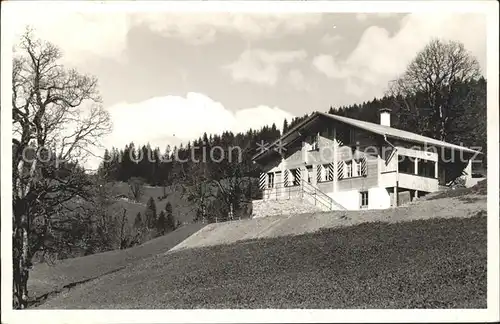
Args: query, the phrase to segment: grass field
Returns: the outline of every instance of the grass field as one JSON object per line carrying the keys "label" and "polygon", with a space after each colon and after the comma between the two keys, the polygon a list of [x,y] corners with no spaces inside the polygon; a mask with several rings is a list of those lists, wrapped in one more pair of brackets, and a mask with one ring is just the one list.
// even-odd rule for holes
{"label": "grass field", "polygon": [[44,264],[36,264],[30,274],[28,285],[28,290],[32,300],[45,299],[44,295],[50,294],[64,290],[66,286],[71,286],[77,283],[96,278],[134,264],[148,258],[167,251],[203,227],[203,224],[190,224],[181,227],[176,230],[165,235],[146,242],[144,244],[123,250],[118,250],[81,257],[62,260],[53,265]]}
{"label": "grass field", "polygon": [[486,218],[484,212],[470,218],[434,219],[395,223],[368,223],[349,227],[330,229],[308,234],[240,242],[233,244],[171,252],[137,262],[119,271],[77,286],[48,300],[40,308],[64,309],[109,308],[318,308],[486,308]]}

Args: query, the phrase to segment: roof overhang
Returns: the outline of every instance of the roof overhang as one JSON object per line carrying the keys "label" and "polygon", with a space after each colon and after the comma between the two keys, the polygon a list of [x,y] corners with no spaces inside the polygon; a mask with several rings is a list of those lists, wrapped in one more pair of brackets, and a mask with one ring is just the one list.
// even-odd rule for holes
{"label": "roof overhang", "polygon": [[317,120],[319,116],[320,116],[318,112],[314,112],[313,114],[295,126],[285,134],[277,140],[272,143],[267,149],[264,149],[260,152],[254,155],[251,160],[254,162],[272,154],[273,152],[276,153],[272,148],[280,144],[283,146],[289,146],[297,140],[302,137],[303,134],[299,131],[305,129],[315,121]]}
{"label": "roof overhang", "polygon": [[[461,151],[472,154],[483,154],[482,152],[473,150],[468,148],[426,137],[416,134],[394,128],[390,128],[380,127],[380,125],[341,116],[319,112],[314,112],[312,115],[297,125],[279,139],[275,141],[266,149],[256,154],[252,157],[252,161],[255,162],[274,153],[278,153],[272,148],[281,143],[281,146],[288,146],[303,136],[300,132],[308,127],[321,117],[325,117],[347,125],[389,138],[410,142],[427,145],[430,147],[439,147],[447,149]],[[418,139],[412,137],[420,137]]]}

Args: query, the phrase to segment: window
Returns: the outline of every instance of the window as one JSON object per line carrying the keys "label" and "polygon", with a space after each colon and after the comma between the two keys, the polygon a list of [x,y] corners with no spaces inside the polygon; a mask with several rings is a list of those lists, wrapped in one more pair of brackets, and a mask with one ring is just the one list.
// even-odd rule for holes
{"label": "window", "polygon": [[436,162],[427,160],[419,159],[418,164],[418,174],[419,176],[435,178],[435,163]]}
{"label": "window", "polygon": [[353,164],[352,161],[345,161],[345,177],[348,178],[352,177],[352,168]]}
{"label": "window", "polygon": [[415,172],[415,162],[414,158],[408,156],[400,155],[398,157],[398,172],[410,174],[414,174]]}
{"label": "window", "polygon": [[[357,177],[367,176],[367,168],[366,157],[361,157],[363,158],[353,160],[343,161],[338,161],[338,176],[339,180],[348,178]],[[333,174],[331,177],[333,178]]]}
{"label": "window", "polygon": [[290,170],[291,182],[293,186],[299,186],[300,184],[301,179],[300,174],[300,169],[292,169]]}
{"label": "window", "polygon": [[324,164],[322,170],[323,174],[322,175],[322,181],[333,181],[333,164]]}
{"label": "window", "polygon": [[361,160],[353,160],[352,166],[353,164],[352,176],[355,177],[361,176]]}
{"label": "window", "polygon": [[333,126],[331,126],[326,128],[321,131],[320,135],[325,138],[332,139],[334,138],[334,130]]}
{"label": "window", "polygon": [[269,173],[267,174],[268,178],[268,188],[274,188],[274,173]]}
{"label": "window", "polygon": [[319,134],[317,134],[309,136],[308,141],[310,144],[311,142],[311,146],[310,150],[315,151],[319,149],[318,141],[319,137]]}
{"label": "window", "polygon": [[367,208],[368,206],[368,191],[362,191],[364,192],[360,192],[361,208]]}
{"label": "window", "polygon": [[324,182],[333,181],[333,164],[323,164],[325,165],[318,164],[317,167],[317,182]]}

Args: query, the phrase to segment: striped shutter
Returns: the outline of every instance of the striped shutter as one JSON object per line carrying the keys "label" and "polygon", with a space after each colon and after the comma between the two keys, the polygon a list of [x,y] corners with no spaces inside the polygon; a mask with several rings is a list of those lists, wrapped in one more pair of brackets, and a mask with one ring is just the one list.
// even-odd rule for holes
{"label": "striped shutter", "polygon": [[265,189],[266,185],[266,175],[265,173],[261,173],[259,179],[259,187],[261,190]]}
{"label": "striped shutter", "polygon": [[331,162],[328,166],[328,180],[333,180],[334,178],[334,164],[332,163]]}
{"label": "striped shutter", "polygon": [[300,186],[301,182],[301,170],[302,172],[301,168],[297,168],[296,170],[295,168],[295,172],[294,177],[296,181]]}
{"label": "striped shutter", "polygon": [[284,185],[285,187],[289,186],[289,170],[287,169],[285,169],[284,174]]}
{"label": "striped shutter", "polygon": [[322,180],[323,168],[324,167],[320,164],[317,165],[317,170],[316,174],[317,178],[317,183],[321,182]]}
{"label": "striped shutter", "polygon": [[343,179],[344,177],[344,162],[342,161],[338,161],[337,164],[338,179]]}
{"label": "striped shutter", "polygon": [[366,176],[367,174],[367,161],[365,156],[364,155],[361,159],[361,174],[362,176]]}

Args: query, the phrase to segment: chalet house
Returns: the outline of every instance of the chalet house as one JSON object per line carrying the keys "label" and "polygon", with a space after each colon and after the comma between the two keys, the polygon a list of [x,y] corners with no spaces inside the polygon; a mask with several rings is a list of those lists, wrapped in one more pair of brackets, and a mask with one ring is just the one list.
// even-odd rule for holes
{"label": "chalet house", "polygon": [[259,179],[259,185],[263,195],[262,201],[271,200],[302,200],[319,206],[324,210],[337,210],[382,209],[399,206],[416,198],[438,190],[455,179],[464,175],[470,178],[472,158],[482,153],[465,147],[448,143],[391,127],[390,109],[381,109],[380,114],[380,124],[373,123],[325,113],[316,112],[252,158],[253,162],[259,164],[264,170]]}

